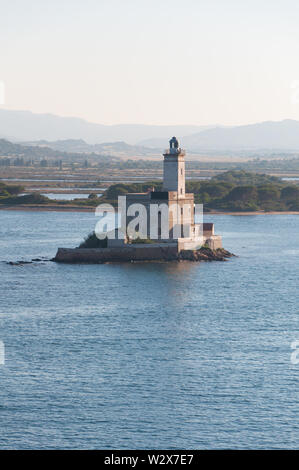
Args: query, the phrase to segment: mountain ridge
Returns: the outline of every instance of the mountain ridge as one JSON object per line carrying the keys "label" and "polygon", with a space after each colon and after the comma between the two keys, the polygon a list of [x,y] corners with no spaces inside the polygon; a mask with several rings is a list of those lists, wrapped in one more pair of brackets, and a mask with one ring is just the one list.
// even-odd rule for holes
{"label": "mountain ridge", "polygon": [[207,149],[212,150],[261,149],[273,149],[286,150],[299,149],[299,121],[288,119],[280,121],[266,121],[252,124],[221,128],[217,127],[184,137],[184,145],[195,150],[203,150]]}
{"label": "mountain ridge", "polygon": [[98,144],[107,142],[124,141],[129,144],[135,145],[140,141],[154,137],[166,139],[166,141],[173,135],[189,135],[200,131],[203,126],[189,125],[179,125],[173,126],[169,125],[161,126],[157,125],[135,124],[126,124],[108,125],[93,123],[81,118],[73,117],[63,117],[48,113],[39,114],[29,111],[0,109],[0,136],[9,140],[20,141],[27,141],[46,140],[51,141],[83,138],[88,144]]}
{"label": "mountain ridge", "polygon": [[[122,152],[137,153],[147,155],[152,150],[156,152],[162,150],[168,146],[168,141],[171,136],[176,135],[184,148],[192,153],[207,151],[218,151],[225,152],[243,150],[277,150],[281,151],[290,150],[299,150],[299,121],[292,119],[286,119],[279,121],[266,121],[250,124],[234,126],[188,126],[184,125],[180,126],[133,124],[106,125],[87,122],[83,118],[57,116],[52,114],[36,114],[29,111],[16,111],[0,109],[0,136],[12,141],[28,145],[28,141],[35,144],[45,141],[50,146],[63,145],[63,140],[71,145],[82,147],[87,149],[78,151],[119,151],[122,145]],[[66,151],[76,151],[73,148]]]}

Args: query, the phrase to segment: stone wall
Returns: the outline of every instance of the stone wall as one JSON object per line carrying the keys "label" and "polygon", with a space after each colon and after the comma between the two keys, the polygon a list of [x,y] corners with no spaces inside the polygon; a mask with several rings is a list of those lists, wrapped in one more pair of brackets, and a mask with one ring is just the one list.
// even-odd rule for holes
{"label": "stone wall", "polygon": [[216,249],[222,248],[222,237],[219,235],[214,235],[208,238],[207,238],[205,242],[208,246],[210,248],[213,250],[218,250]]}
{"label": "stone wall", "polygon": [[116,247],[110,248],[79,249],[59,248],[53,261],[68,263],[93,263],[116,262],[141,261],[162,260],[168,260],[166,261],[176,260],[178,254],[177,243],[167,244],[143,244],[125,245],[125,247],[119,248]]}

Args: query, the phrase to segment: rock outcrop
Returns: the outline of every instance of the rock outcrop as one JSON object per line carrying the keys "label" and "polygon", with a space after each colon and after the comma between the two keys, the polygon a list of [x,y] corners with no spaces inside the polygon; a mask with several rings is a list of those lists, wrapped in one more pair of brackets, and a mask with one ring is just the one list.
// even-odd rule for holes
{"label": "rock outcrop", "polygon": [[229,258],[235,256],[235,255],[222,248],[219,248],[215,250],[207,247],[203,247],[198,250],[183,250],[179,253],[178,258],[181,262],[186,260],[189,261],[225,261]]}

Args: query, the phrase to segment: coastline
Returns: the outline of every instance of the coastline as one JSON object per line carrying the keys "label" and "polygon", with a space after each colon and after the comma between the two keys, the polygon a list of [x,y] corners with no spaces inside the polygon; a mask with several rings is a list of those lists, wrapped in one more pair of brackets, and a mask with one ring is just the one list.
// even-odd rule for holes
{"label": "coastline", "polygon": [[[74,212],[94,212],[96,208],[95,206],[89,206],[81,207],[77,206],[45,205],[18,205],[10,206],[0,205],[0,210],[25,211],[39,211]],[[244,212],[218,211],[211,211],[207,212],[204,212],[204,215],[220,215],[243,216],[268,215],[299,215],[299,211],[272,211],[266,212],[262,211],[250,212]]]}
{"label": "coastline", "polygon": [[204,215],[222,215],[243,216],[264,215],[299,215],[299,211],[267,211],[269,212],[262,211],[244,212],[216,211],[211,211],[209,212],[204,212]]}
{"label": "coastline", "polygon": [[66,212],[92,212],[96,211],[94,206],[87,206],[83,207],[75,206],[45,205],[27,205],[1,206],[0,204],[0,210],[24,211],[42,211],[49,212],[47,211]]}

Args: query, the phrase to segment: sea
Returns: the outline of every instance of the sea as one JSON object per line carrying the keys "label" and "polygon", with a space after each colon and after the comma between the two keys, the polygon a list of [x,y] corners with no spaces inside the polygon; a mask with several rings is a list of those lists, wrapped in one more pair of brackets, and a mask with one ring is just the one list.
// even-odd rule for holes
{"label": "sea", "polygon": [[[57,264],[48,260],[54,256],[58,247],[75,247],[94,229],[97,219],[93,213],[0,210],[0,348],[3,354],[0,370],[0,449],[299,449],[299,364],[294,349],[299,338],[298,304],[299,252],[299,215],[205,216],[205,222],[215,222],[216,233],[222,235],[224,247],[238,256],[225,262],[135,263],[92,265]],[[6,264],[12,261],[29,261],[34,258],[45,260],[26,264]]]}

